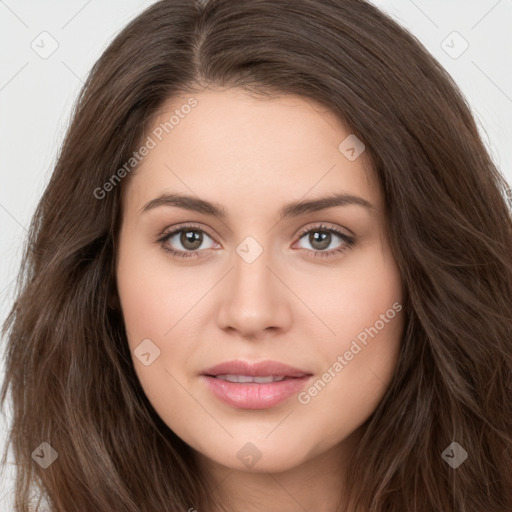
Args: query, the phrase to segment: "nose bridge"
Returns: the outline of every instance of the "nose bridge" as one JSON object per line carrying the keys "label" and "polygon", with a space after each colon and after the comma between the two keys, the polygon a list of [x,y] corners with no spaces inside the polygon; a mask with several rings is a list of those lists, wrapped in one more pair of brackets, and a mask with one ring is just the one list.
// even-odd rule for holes
{"label": "nose bridge", "polygon": [[246,237],[236,248],[233,261],[233,269],[228,279],[229,283],[220,313],[219,320],[224,328],[231,327],[245,334],[252,334],[270,327],[283,327],[288,319],[286,299],[279,287],[283,286],[269,268],[275,267],[272,256],[272,250],[262,245],[253,237]]}
{"label": "nose bridge", "polygon": [[266,299],[265,302],[268,303],[271,296],[270,290],[274,288],[272,281],[273,276],[269,269],[272,265],[272,252],[270,247],[266,247],[258,242],[253,236],[247,236],[236,248],[236,256],[234,257],[233,286],[233,294],[248,305],[253,302],[255,303],[262,299]]}

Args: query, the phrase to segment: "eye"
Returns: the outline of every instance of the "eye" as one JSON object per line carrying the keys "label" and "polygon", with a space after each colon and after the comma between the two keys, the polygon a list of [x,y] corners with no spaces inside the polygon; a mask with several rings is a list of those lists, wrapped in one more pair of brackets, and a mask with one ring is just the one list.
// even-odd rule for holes
{"label": "eye", "polygon": [[[166,233],[158,240],[164,250],[176,258],[183,258],[200,257],[202,252],[213,247],[215,243],[211,237],[202,229],[197,226],[191,225],[181,226],[177,227]],[[333,257],[353,247],[355,243],[355,238],[346,234],[335,228],[322,225],[303,231],[300,235],[299,242],[304,239],[312,248],[305,248],[308,254],[314,257]],[[338,244],[333,248],[327,250],[337,238],[339,240]],[[210,246],[203,247],[205,240],[210,240]]]}
{"label": "eye", "polygon": [[[330,257],[335,256],[352,248],[355,243],[354,237],[348,235],[335,228],[321,225],[301,233],[299,242],[304,239],[311,247],[311,249],[307,248],[305,249],[314,257]],[[333,248],[327,250],[337,238],[340,242]]]}
{"label": "eye", "polygon": [[166,233],[157,241],[161,243],[164,250],[169,253],[174,257],[183,258],[198,257],[200,252],[206,249],[212,248],[212,246],[204,247],[203,244],[207,238],[208,239],[213,242],[212,238],[202,229],[196,226],[190,225],[177,227],[171,231]]}

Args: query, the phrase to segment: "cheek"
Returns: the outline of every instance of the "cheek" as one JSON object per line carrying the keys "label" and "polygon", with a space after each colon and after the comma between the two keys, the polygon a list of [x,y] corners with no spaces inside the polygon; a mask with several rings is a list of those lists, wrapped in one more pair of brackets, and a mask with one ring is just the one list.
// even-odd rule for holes
{"label": "cheek", "polygon": [[[146,248],[128,237],[120,247],[117,269],[118,292],[130,350],[135,370],[142,386],[151,402],[160,401],[163,389],[177,397],[179,392],[179,384],[171,377],[176,373],[176,369],[182,370],[190,360],[194,352],[198,349],[194,330],[196,323],[194,317],[198,311],[197,305],[208,290],[206,280],[201,287],[194,279],[194,269],[173,269],[163,251]],[[141,354],[151,354],[144,359]]]}
{"label": "cheek", "polygon": [[[394,303],[402,303],[402,283],[400,274],[395,262],[386,246],[376,243],[371,247],[349,256],[339,268],[316,275],[315,286],[311,286],[312,281],[308,280],[302,292],[311,308],[330,330],[322,328],[322,337],[328,345],[341,350],[362,332],[372,327],[377,322],[381,326],[381,316],[389,312],[386,319],[393,318],[397,312],[392,308]],[[390,324],[398,322],[384,322],[388,331]]]}
{"label": "cheek", "polygon": [[334,332],[323,336],[317,352],[323,363],[318,376],[298,399],[307,418],[322,418],[324,421],[312,421],[309,426],[323,439],[322,443],[327,446],[340,436],[340,432],[347,434],[365,422],[381,401],[392,379],[398,359],[404,323],[401,277],[393,259],[384,251],[380,249],[365,254],[361,253],[352,266],[348,265],[323,287],[323,295],[318,294],[311,297],[316,303],[317,310],[322,312],[322,319]]}
{"label": "cheek", "polygon": [[339,435],[340,430],[353,431],[371,415],[382,399],[393,377],[398,359],[403,331],[403,311],[399,303],[395,302],[395,308],[388,309],[388,315],[384,315],[385,320],[373,321],[370,326],[361,328],[357,336],[349,337],[339,337],[335,347],[333,343],[324,355],[327,356],[323,370],[298,399],[307,411],[307,416],[313,418],[323,417],[326,421],[323,425],[326,442]]}
{"label": "cheek", "polygon": [[117,279],[119,295],[125,323],[131,343],[136,343],[138,339],[151,338],[162,340],[170,337],[173,327],[184,317],[194,304],[198,302],[202,294],[200,286],[190,280],[193,274],[174,269],[169,263],[163,250],[157,250],[153,247],[149,250],[127,239],[124,245],[121,245],[117,270]]}
{"label": "cheek", "polygon": [[122,311],[129,340],[131,344],[145,338],[160,338],[165,330],[169,329],[169,323],[172,318],[165,302],[169,297],[169,291],[164,295],[154,285],[153,281],[156,276],[154,271],[148,272],[143,268],[132,265],[121,265],[118,270],[118,287]]}
{"label": "cheek", "polygon": [[135,371],[148,400],[168,425],[172,418],[165,415],[169,412],[169,403],[178,404],[184,415],[192,405],[189,397],[174,378],[175,368],[182,368],[186,363],[193,349],[192,344],[179,343],[183,332],[179,330],[187,325],[186,313],[199,291],[183,282],[180,274],[171,272],[164,256],[155,257],[155,251],[144,250],[127,239],[120,249],[117,270],[118,291],[130,350]]}

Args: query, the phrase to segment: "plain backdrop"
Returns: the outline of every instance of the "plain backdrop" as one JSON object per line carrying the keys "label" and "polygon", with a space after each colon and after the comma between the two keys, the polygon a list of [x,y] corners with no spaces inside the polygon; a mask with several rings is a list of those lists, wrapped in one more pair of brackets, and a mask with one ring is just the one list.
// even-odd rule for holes
{"label": "plain backdrop", "polygon": [[[20,261],[22,246],[32,214],[49,178],[68,123],[72,106],[91,67],[122,27],[154,1],[145,0],[47,0],[43,3],[32,0],[0,0],[0,277],[0,323],[4,320],[13,302],[14,282]],[[512,0],[374,0],[375,4],[392,15],[396,20],[412,32],[451,74],[469,101],[485,142],[495,161],[511,184],[512,177]],[[13,466],[11,457],[0,478],[0,512],[12,511]],[[4,449],[10,413],[7,408],[0,419],[0,449]],[[0,381],[3,381],[3,344],[0,349],[2,360]]]}

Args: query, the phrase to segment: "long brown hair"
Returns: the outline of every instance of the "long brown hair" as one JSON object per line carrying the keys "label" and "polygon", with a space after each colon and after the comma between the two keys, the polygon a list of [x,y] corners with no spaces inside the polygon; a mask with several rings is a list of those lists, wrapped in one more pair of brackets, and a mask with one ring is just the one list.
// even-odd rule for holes
{"label": "long brown hair", "polygon": [[[364,434],[350,462],[347,484],[355,510],[366,512],[463,512],[502,512],[512,510],[512,222],[507,185],[486,151],[466,101],[449,75],[410,33],[364,0],[161,0],[146,10],[122,31],[95,64],[78,99],[71,124],[50,181],[34,213],[20,270],[16,299],[3,329],[6,341],[6,376],[0,399],[12,398],[12,428],[9,439],[17,466],[14,510],[27,512],[29,495],[35,490],[46,496],[54,511],[148,512],[223,509],[197,466],[191,450],[160,419],[145,396],[134,371],[121,314],[116,308],[115,253],[123,180],[94,195],[128,161],[142,139],[144,127],[170,97],[206,87],[241,87],[260,94],[291,93],[316,100],[334,112],[366,146],[385,198],[387,228],[405,291],[406,326],[395,376],[381,403],[364,425]],[[33,452],[45,441],[59,456],[46,470],[34,462]],[[468,459],[455,469],[446,460],[464,449]]]}

